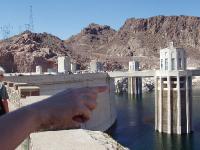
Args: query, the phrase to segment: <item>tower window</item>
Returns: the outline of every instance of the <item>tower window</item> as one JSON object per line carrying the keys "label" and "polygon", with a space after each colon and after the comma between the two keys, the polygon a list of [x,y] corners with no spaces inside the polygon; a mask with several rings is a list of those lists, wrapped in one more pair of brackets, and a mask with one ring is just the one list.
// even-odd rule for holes
{"label": "tower window", "polygon": [[161,59],[161,62],[160,67],[162,71],[163,68],[163,59]]}
{"label": "tower window", "polygon": [[168,59],[166,57],[165,62],[165,70],[168,70]]}
{"label": "tower window", "polygon": [[171,69],[174,70],[175,70],[175,58],[172,58],[171,61]]}
{"label": "tower window", "polygon": [[182,69],[182,60],[183,59],[179,58],[179,69]]}

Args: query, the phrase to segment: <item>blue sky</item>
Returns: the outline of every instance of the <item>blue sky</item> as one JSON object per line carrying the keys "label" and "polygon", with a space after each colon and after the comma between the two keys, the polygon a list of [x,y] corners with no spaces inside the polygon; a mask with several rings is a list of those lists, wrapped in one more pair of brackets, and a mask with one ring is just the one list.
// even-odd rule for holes
{"label": "blue sky", "polygon": [[[1,0],[0,7],[0,26],[6,25],[10,24],[12,27],[11,34],[17,34],[26,28],[23,26],[29,22],[29,6],[32,5],[33,7],[34,31],[37,32],[46,32],[54,34],[62,39],[66,39],[72,35],[79,33],[81,29],[85,27],[89,24],[93,22],[99,24],[108,25],[117,30],[121,27],[127,18],[135,17],[138,18],[146,18],[151,16],[162,15],[181,15],[200,16],[200,0]],[[0,34],[0,38],[2,38],[2,34]]]}

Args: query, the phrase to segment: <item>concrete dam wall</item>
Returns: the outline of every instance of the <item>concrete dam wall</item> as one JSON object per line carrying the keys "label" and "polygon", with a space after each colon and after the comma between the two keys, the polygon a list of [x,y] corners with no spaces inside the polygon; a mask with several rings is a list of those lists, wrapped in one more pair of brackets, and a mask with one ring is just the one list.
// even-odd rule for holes
{"label": "concrete dam wall", "polygon": [[114,83],[113,79],[109,77],[106,73],[89,73],[87,74],[77,74],[69,75],[65,74],[51,75],[33,75],[25,76],[27,75],[21,76],[10,76],[6,77],[6,81],[8,82],[19,83],[27,83],[26,87],[27,86],[38,86],[40,89],[40,96],[29,96],[25,98],[20,100],[21,107],[32,103],[38,101],[42,100],[46,98],[63,90],[71,88],[89,87],[101,85],[107,85],[110,89],[106,92],[99,94],[97,100],[97,108],[93,111],[91,119],[86,123],[82,125],[82,129],[86,129],[104,131],[111,127],[114,123],[116,119],[116,114],[114,96]]}

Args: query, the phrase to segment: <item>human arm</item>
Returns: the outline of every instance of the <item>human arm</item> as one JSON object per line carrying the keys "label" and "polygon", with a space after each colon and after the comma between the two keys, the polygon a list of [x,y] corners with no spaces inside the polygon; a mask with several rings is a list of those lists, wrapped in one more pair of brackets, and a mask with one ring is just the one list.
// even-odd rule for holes
{"label": "human arm", "polygon": [[7,114],[9,112],[8,101],[7,99],[2,99],[2,103],[5,111]]}
{"label": "human arm", "polygon": [[81,123],[83,123],[90,119],[91,112],[96,106],[96,100],[98,92],[104,92],[108,88],[103,86],[100,87],[84,88],[70,90],[66,90],[40,102],[24,107],[13,112],[7,114],[0,118],[0,145],[1,149],[7,150],[11,150],[17,147],[30,133],[44,129],[64,129],[79,128]]}
{"label": "human arm", "polygon": [[2,104],[5,111],[7,114],[9,111],[8,102],[9,98],[6,87],[3,85],[1,90],[3,90],[1,92],[2,96],[1,94],[2,98]]}

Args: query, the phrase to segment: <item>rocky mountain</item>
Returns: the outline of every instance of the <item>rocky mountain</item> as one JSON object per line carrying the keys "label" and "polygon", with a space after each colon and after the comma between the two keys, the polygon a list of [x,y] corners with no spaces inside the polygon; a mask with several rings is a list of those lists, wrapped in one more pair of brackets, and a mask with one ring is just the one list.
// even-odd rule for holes
{"label": "rocky mountain", "polygon": [[[100,43],[101,39],[96,38],[94,42],[85,42],[90,40],[93,35],[97,36],[101,32],[95,32],[95,34],[88,32],[82,32],[86,30],[85,29],[79,34],[68,40],[67,39],[67,43],[74,43],[71,46],[72,50],[81,52],[84,48],[84,52],[85,50],[84,45],[87,45],[87,47],[92,47],[95,45],[93,51],[97,53],[106,54],[114,56],[142,56],[141,59],[144,68],[154,68],[158,67],[158,60],[160,47],[161,48],[167,47],[169,42],[173,41],[175,46],[184,48],[187,50],[189,66],[197,67],[200,63],[199,59],[200,53],[200,17],[182,16],[157,16],[153,17],[145,19],[141,18],[142,19],[131,18],[126,20],[124,24],[117,32],[112,30],[114,32],[107,32],[106,37],[110,36],[106,42],[101,42]],[[94,28],[91,26],[88,27],[92,30]],[[88,52],[90,49],[88,48]]]}
{"label": "rocky mountain", "polygon": [[[57,57],[62,55],[69,56],[80,65],[83,70],[86,67],[91,59],[96,58],[104,62],[104,67],[111,70],[122,67],[122,64],[127,66],[129,59],[133,56],[140,56],[139,58],[143,68],[149,69],[152,68],[158,68],[159,49],[168,46],[169,42],[173,41],[176,47],[182,47],[187,50],[188,60],[188,66],[193,67],[198,67],[200,63],[200,17],[184,16],[154,16],[156,17],[144,18],[133,18],[127,19],[122,27],[117,31],[106,25],[91,24],[82,30],[79,34],[75,35],[64,41],[50,34],[44,33],[32,33],[28,31],[22,33],[5,40],[0,41],[0,64],[5,68],[7,72],[27,72],[34,71],[36,65],[42,65],[44,72],[48,68],[56,67],[57,61],[56,63]],[[115,56],[118,58],[116,62]]]}
{"label": "rocky mountain", "polygon": [[18,35],[14,36],[8,39],[1,41],[0,42],[0,63],[3,68],[5,68],[6,72],[30,72],[35,70],[35,66],[39,65],[43,65],[42,66],[45,72],[48,68],[54,68],[56,64],[56,60],[57,56],[66,55],[66,56],[70,56],[71,55],[71,51],[67,48],[62,40],[52,35],[45,33],[31,33],[30,31],[26,31]]}
{"label": "rocky mountain", "polygon": [[80,54],[80,53],[84,54],[90,52],[95,52],[100,48],[109,43],[112,38],[116,33],[116,31],[110,27],[105,25],[100,25],[92,23],[87,27],[83,29],[80,33],[72,37],[65,41],[66,45],[67,45],[72,48],[74,53],[76,53]]}

